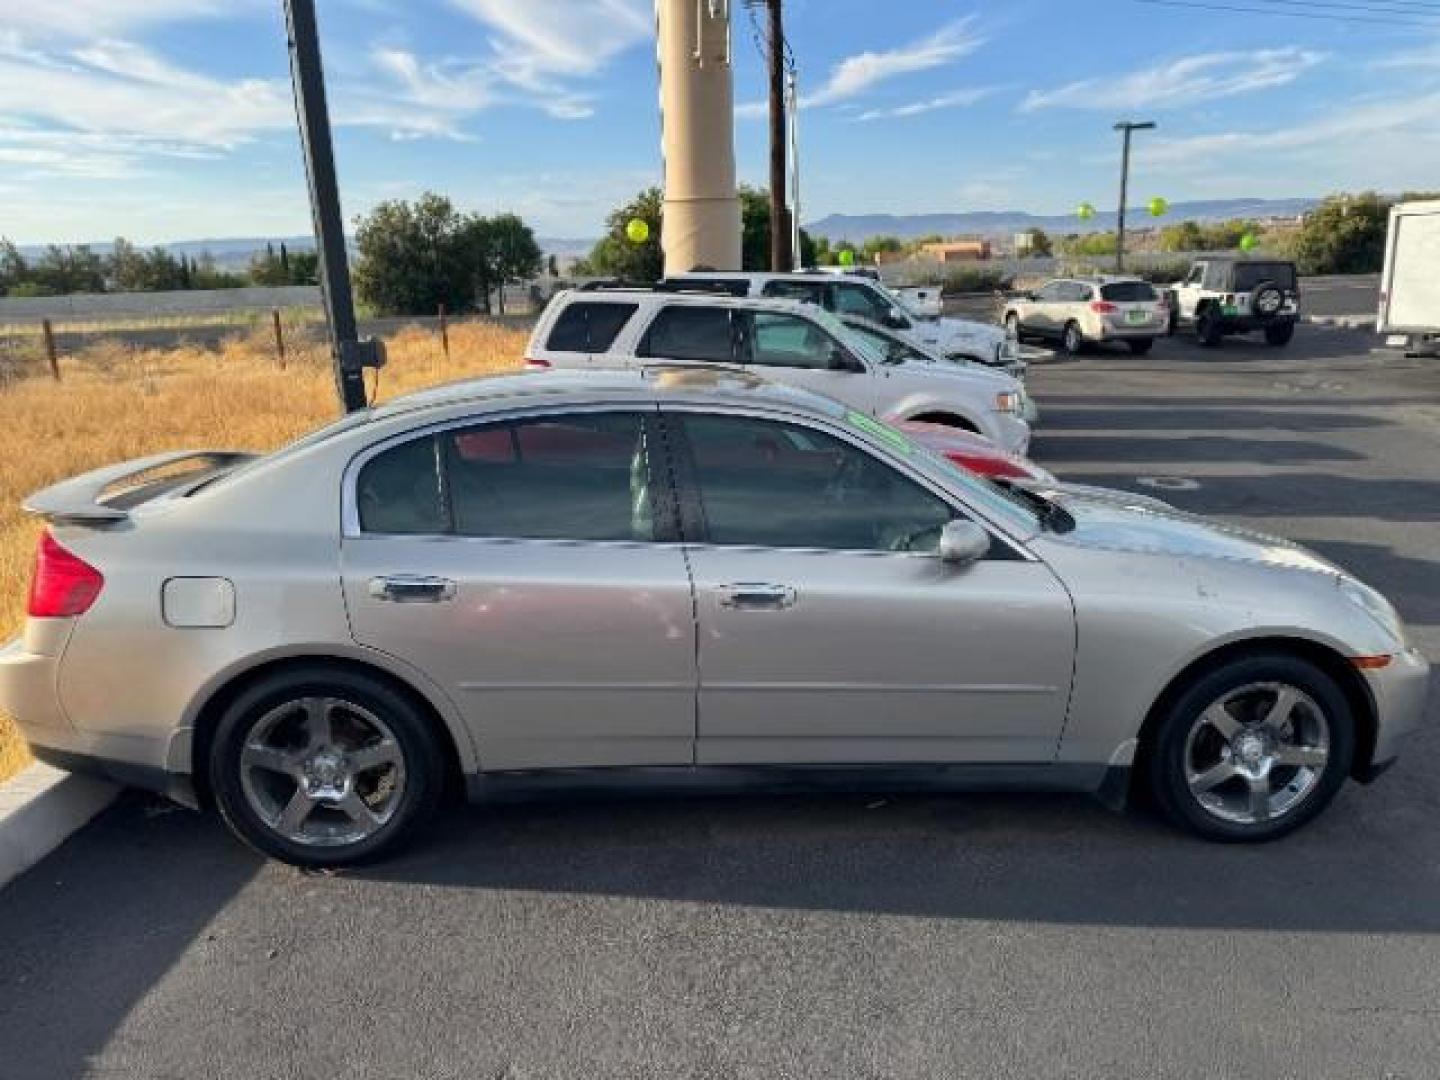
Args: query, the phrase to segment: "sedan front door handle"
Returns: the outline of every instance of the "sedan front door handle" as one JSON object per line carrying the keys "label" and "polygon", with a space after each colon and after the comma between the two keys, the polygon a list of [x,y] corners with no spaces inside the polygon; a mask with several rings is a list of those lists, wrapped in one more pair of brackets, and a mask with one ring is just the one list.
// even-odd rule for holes
{"label": "sedan front door handle", "polygon": [[791,607],[796,603],[798,593],[793,587],[764,583],[737,583],[719,587],[717,591],[721,606],[730,608],[748,610],[779,610]]}
{"label": "sedan front door handle", "polygon": [[370,595],[377,600],[404,603],[434,603],[451,600],[456,594],[456,585],[454,581],[445,578],[406,574],[394,574],[371,579],[369,586]]}

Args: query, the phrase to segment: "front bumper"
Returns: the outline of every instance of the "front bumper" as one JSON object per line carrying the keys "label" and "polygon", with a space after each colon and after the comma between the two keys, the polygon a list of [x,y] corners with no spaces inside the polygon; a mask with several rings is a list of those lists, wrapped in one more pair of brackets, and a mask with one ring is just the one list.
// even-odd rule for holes
{"label": "front bumper", "polygon": [[1412,648],[1398,654],[1387,667],[1366,672],[1367,682],[1375,699],[1378,722],[1375,747],[1369,767],[1372,772],[1384,767],[1396,758],[1407,739],[1422,725],[1429,690],[1430,664],[1418,650]]}

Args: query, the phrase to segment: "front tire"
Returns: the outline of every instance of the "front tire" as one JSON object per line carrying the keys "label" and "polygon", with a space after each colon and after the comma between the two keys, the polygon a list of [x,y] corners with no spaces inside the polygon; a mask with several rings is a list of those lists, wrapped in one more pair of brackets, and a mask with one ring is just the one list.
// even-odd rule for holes
{"label": "front tire", "polygon": [[223,818],[240,839],[267,856],[301,867],[337,867],[370,861],[399,848],[436,807],[444,780],[443,754],[431,726],[411,701],[381,679],[353,671],[317,666],[271,675],[244,692],[227,708],[218,725],[209,758],[209,780]]}
{"label": "front tire", "polygon": [[1221,317],[1214,307],[1207,307],[1197,315],[1195,325],[1197,338],[1200,345],[1207,347],[1214,347],[1220,344],[1223,337],[1223,326]]}
{"label": "front tire", "polygon": [[1294,336],[1295,326],[1293,322],[1285,322],[1283,323],[1276,323],[1266,326],[1264,332],[1267,343],[1273,347],[1282,347],[1288,345]]}
{"label": "front tire", "polygon": [[1227,842],[1259,842],[1279,838],[1311,820],[1329,804],[1349,773],[1355,742],[1355,719],[1344,693],[1325,671],[1298,657],[1277,654],[1238,659],[1192,680],[1160,717],[1147,760],[1149,786],[1158,806],[1174,824],[1206,839]]}

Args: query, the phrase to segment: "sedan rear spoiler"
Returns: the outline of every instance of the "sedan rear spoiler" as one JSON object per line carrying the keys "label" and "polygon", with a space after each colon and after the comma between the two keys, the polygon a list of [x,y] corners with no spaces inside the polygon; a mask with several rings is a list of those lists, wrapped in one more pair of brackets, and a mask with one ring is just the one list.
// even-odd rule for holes
{"label": "sedan rear spoiler", "polygon": [[32,494],[22,505],[25,511],[56,523],[100,526],[127,520],[129,509],[185,480],[198,479],[201,475],[231,468],[255,458],[254,454],[223,451],[180,451],[153,455],[106,467],[66,480]]}

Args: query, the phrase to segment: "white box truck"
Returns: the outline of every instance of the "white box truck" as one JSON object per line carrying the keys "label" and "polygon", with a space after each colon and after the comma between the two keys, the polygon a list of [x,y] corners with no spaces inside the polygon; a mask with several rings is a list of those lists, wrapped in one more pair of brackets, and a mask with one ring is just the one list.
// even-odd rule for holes
{"label": "white box truck", "polygon": [[1377,331],[1387,336],[1387,344],[1404,346],[1408,353],[1431,353],[1440,351],[1440,201],[1397,203],[1391,208],[1379,298]]}

